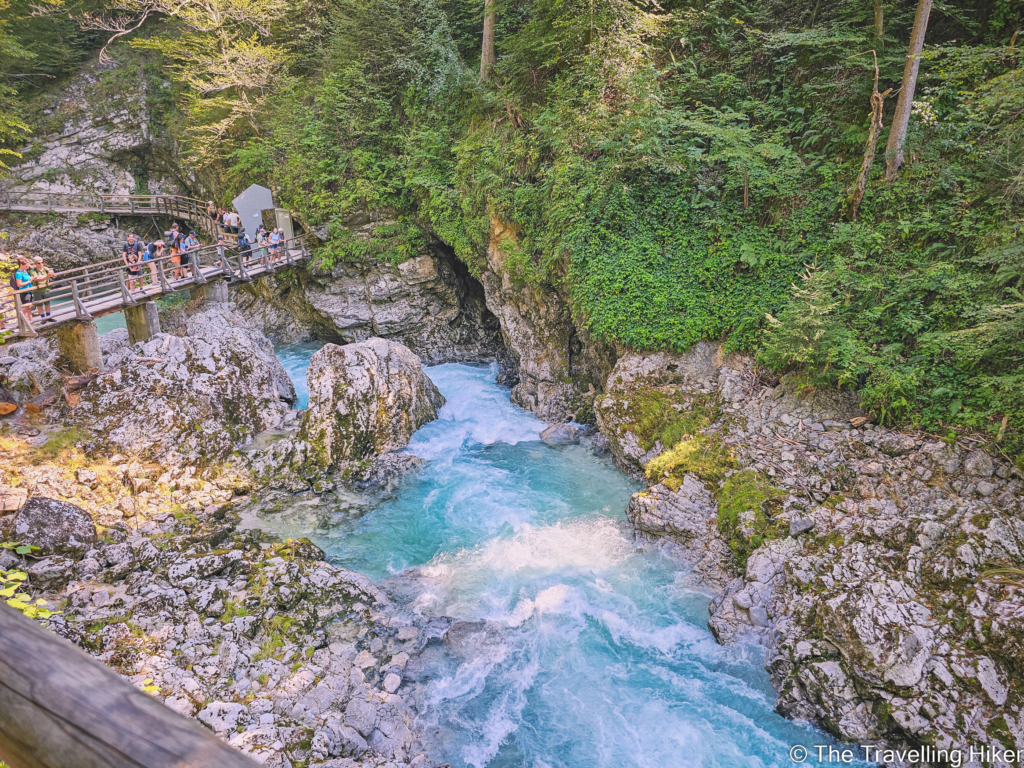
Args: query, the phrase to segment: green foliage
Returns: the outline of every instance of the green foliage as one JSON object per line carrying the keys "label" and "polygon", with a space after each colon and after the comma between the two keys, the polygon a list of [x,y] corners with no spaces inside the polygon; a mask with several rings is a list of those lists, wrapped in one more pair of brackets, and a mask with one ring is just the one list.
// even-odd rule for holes
{"label": "green foliage", "polygon": [[682,393],[672,393],[646,386],[630,395],[629,415],[633,420],[630,431],[636,434],[642,448],[648,451],[659,440],[663,446],[671,447],[685,437],[694,435],[714,421],[718,413],[717,403],[710,397],[684,397]]}
{"label": "green foliage", "polygon": [[[568,299],[576,325],[591,338],[641,349],[685,349],[702,339],[725,341],[727,349],[756,353],[764,364],[809,386],[841,387],[856,392],[879,421],[944,430],[988,430],[1011,456],[1024,456],[1024,251],[1020,238],[1024,153],[1024,78],[1011,37],[1024,21],[1019,2],[954,0],[932,14],[906,147],[907,162],[895,183],[886,184],[877,161],[856,222],[842,215],[863,155],[874,69],[865,51],[877,50],[881,90],[899,86],[915,1],[887,3],[885,38],[875,39],[871,3],[829,0],[809,4],[691,0],[652,3],[630,0],[504,0],[498,5],[498,64],[486,85],[476,83],[482,6],[457,0],[327,0],[290,5],[228,3],[240,16],[213,24],[200,4],[183,0],[180,12],[133,37],[133,45],[161,51],[176,83],[160,97],[177,101],[167,126],[202,163],[215,192],[264,182],[306,224],[326,227],[329,238],[319,254],[325,266],[366,258],[401,262],[439,237],[478,275],[485,267],[495,221],[507,232],[500,255],[516,280]],[[652,424],[650,439],[673,445],[688,431],[666,432],[666,425]],[[882,122],[889,124],[895,99],[889,99]]]}
{"label": "green foliage", "polygon": [[[34,600],[27,592],[25,583],[29,576],[20,569],[6,569],[0,568],[0,599],[4,599],[7,605],[22,612],[26,616],[33,619],[46,619],[58,613],[46,609],[46,601],[41,599]],[[9,542],[0,542],[0,548],[12,551],[19,555],[29,555],[33,549],[38,551],[38,547]]]}
{"label": "green foliage", "polygon": [[39,459],[51,460],[74,448],[78,443],[90,440],[92,436],[87,432],[77,427],[69,427],[56,432],[41,446],[35,450]]}

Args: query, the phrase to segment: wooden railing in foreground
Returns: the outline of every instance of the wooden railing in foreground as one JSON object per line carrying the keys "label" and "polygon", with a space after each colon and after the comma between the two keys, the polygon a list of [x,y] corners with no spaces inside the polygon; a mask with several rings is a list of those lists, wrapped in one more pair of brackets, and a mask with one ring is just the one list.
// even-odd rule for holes
{"label": "wooden railing in foreground", "polygon": [[48,631],[8,606],[0,604],[0,758],[12,768],[253,768],[258,764],[230,748],[197,723],[165,707],[161,702],[140,691],[69,642]]}
{"label": "wooden railing in foreground", "polygon": [[[139,274],[134,276],[120,258],[59,272],[49,282],[47,296],[41,297],[37,289],[14,290],[0,286],[0,330],[24,337],[32,337],[70,321],[89,320],[159,296],[179,291],[220,278],[235,282],[245,282],[308,257],[304,234],[284,242],[275,248],[257,245],[244,253],[234,244],[204,246],[188,253],[187,263],[175,264],[168,250],[161,258],[138,262]],[[50,306],[50,318],[40,318],[36,315],[44,302]],[[33,293],[32,320],[26,316],[27,295]]]}

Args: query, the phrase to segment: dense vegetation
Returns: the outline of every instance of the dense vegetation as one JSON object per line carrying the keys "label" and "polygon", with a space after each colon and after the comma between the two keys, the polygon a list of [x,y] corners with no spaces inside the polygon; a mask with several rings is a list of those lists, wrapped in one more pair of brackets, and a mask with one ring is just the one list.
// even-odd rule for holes
{"label": "dense vegetation", "polygon": [[[269,184],[310,223],[329,225],[328,261],[366,255],[401,260],[436,235],[479,270],[494,216],[514,226],[518,239],[506,262],[522,280],[557,285],[593,337],[643,348],[684,349],[701,338],[724,339],[730,348],[755,352],[768,368],[794,372],[802,385],[855,389],[880,420],[941,430],[980,429],[1014,457],[1024,454],[1024,252],[1021,214],[1024,92],[1016,42],[1023,11],[1021,0],[955,0],[932,9],[903,166],[892,184],[884,181],[884,157],[874,164],[859,214],[854,218],[848,201],[865,151],[876,50],[882,89],[899,88],[916,2],[886,0],[882,30],[868,0],[745,3],[712,0],[498,0],[497,62],[487,83],[477,82],[484,0],[223,0],[218,4],[117,1],[126,13],[148,7],[161,20],[121,39],[158,52],[179,87],[174,120],[183,151],[227,192],[257,179]],[[393,210],[396,223],[361,241],[344,226],[366,208]],[[883,110],[882,151],[897,96],[890,93]],[[217,8],[216,24],[202,9]]]}

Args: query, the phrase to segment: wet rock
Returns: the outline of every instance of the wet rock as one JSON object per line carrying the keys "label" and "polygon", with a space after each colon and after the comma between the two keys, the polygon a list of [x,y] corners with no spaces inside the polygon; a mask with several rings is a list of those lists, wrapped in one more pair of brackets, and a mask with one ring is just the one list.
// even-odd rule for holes
{"label": "wet rock", "polygon": [[25,502],[15,516],[11,530],[12,537],[20,543],[38,547],[38,555],[60,554],[79,558],[96,542],[97,534],[92,518],[85,510],[67,502],[36,496]]}
{"label": "wet rock", "polygon": [[550,425],[540,433],[540,437],[546,444],[554,446],[575,443],[579,437],[580,431],[578,427],[570,423]]}

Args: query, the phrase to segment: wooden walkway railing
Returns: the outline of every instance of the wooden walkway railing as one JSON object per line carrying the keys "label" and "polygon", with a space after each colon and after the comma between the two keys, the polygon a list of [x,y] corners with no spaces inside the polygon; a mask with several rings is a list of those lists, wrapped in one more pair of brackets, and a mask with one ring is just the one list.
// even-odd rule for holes
{"label": "wooden walkway railing", "polygon": [[46,212],[97,213],[111,215],[148,215],[163,216],[188,220],[208,236],[217,237],[216,226],[207,213],[207,202],[177,195],[106,195],[70,194],[26,191],[26,192],[0,192],[0,209],[15,212]]}
{"label": "wooden walkway railing", "polygon": [[14,768],[256,768],[256,762],[230,748],[203,727],[166,707],[163,703],[136,688],[68,642],[0,602],[0,758]]}
{"label": "wooden walkway railing", "polygon": [[[49,281],[46,295],[42,296],[38,290],[0,287],[0,330],[23,337],[33,337],[50,331],[67,322],[89,320],[159,296],[179,291],[217,279],[246,282],[309,257],[304,234],[283,242],[280,246],[253,246],[250,250],[241,251],[236,244],[205,246],[181,256],[177,263],[167,250],[161,257],[127,266],[121,258],[60,272]],[[49,318],[37,316],[49,304]],[[27,297],[33,293],[31,305]],[[137,274],[129,270],[138,267]]]}

